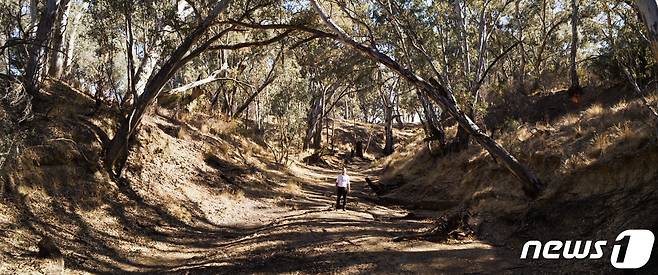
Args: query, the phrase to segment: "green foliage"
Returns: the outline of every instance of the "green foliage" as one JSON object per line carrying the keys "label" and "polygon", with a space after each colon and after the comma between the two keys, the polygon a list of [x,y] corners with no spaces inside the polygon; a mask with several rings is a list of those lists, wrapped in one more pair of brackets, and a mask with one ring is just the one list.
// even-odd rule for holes
{"label": "green foliage", "polygon": [[[463,109],[484,115],[491,104],[513,95],[519,85],[530,93],[562,88],[567,81],[568,57],[565,53],[570,47],[570,0],[491,0],[459,1],[388,0],[356,1],[321,1],[331,13],[332,18],[350,35],[363,44],[374,47],[424,78],[437,80],[448,86]],[[229,9],[194,43],[192,50],[207,47],[191,56],[188,62],[169,77],[164,90],[173,89],[216,74],[217,79],[198,87],[202,94],[195,104],[194,111],[230,115],[253,95],[261,85],[265,86],[241,117],[255,121],[259,127],[288,128],[303,133],[313,103],[324,98],[328,117],[354,119],[371,122],[383,121],[383,105],[380,93],[392,74],[385,68],[317,32],[329,32],[320,21],[315,11],[304,1],[243,1],[232,1]],[[158,70],[217,2],[208,0],[196,1],[94,1],[72,0],[68,20],[79,17],[78,21],[69,21],[65,36],[72,53],[64,79],[117,107],[129,92],[128,21],[132,28],[134,70],[138,72],[147,66],[149,56],[155,58],[154,73]],[[601,85],[625,81],[620,65],[629,68],[638,79],[648,80],[655,76],[655,64],[644,36],[644,27],[629,3],[616,1],[579,1],[579,22],[578,67],[586,85]],[[5,1],[0,4],[1,42],[7,44],[13,40],[28,39],[35,26],[29,26],[36,18],[29,9],[29,1]],[[414,88],[402,80],[393,93],[396,112],[408,118],[421,109]],[[26,59],[27,46],[21,44],[3,49],[0,70],[7,74],[20,75]],[[280,27],[253,27],[257,25],[274,26]]]}

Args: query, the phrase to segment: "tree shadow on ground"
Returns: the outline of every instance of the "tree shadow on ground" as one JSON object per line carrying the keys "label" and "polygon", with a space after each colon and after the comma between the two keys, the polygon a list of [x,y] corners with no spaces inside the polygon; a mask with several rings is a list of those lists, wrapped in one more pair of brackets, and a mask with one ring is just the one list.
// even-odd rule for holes
{"label": "tree shadow on ground", "polygon": [[[112,179],[103,172],[101,157],[101,144],[107,135],[95,133],[99,127],[85,127],[81,130],[79,123],[70,123],[65,120],[87,120],[83,117],[70,116],[52,121],[35,121],[50,126],[34,134],[28,145],[39,149],[37,156],[27,154],[11,166],[15,169],[6,176],[12,180],[5,202],[18,212],[16,220],[33,244],[45,237],[53,239],[63,252],[66,268],[92,273],[125,272],[224,273],[234,271],[257,271],[280,272],[336,270],[332,266],[343,268],[360,264],[375,265],[372,270],[383,270],[387,268],[403,268],[405,263],[391,264],[384,260],[390,257],[409,258],[408,263],[420,263],[418,252],[375,251],[359,253],[351,251],[336,251],[313,253],[312,248],[319,246],[334,246],[338,242],[346,242],[341,247],[353,245],[354,240],[365,238],[387,240],[403,231],[423,229],[426,223],[384,219],[378,217],[367,200],[369,192],[360,179],[371,171],[362,172],[356,164],[349,169],[360,172],[355,177],[352,209],[346,212],[327,211],[333,203],[334,188],[333,179],[337,171],[310,167],[303,168],[319,176],[310,178],[289,172],[280,175],[264,174],[269,182],[235,181],[251,199],[262,199],[292,195],[279,189],[267,188],[288,181],[300,182],[301,194],[290,197],[297,208],[306,211],[295,211],[259,226],[219,225],[211,221],[200,205],[184,201],[178,202],[189,216],[176,215],[165,204],[152,201],[145,197],[144,190],[136,190],[131,179]],[[200,181],[223,174],[247,174],[243,168],[232,163],[221,163],[198,177]],[[15,249],[12,255],[34,253],[34,246]],[[9,233],[0,230],[1,243],[8,243]],[[286,262],[304,260],[300,265],[286,267]],[[349,258],[358,259],[357,264],[340,260]],[[209,137],[203,137],[213,144],[219,142]],[[74,142],[60,140],[62,133],[66,134],[65,138]],[[225,265],[210,270],[208,265]],[[89,121],[84,121],[85,125],[94,125]]]}

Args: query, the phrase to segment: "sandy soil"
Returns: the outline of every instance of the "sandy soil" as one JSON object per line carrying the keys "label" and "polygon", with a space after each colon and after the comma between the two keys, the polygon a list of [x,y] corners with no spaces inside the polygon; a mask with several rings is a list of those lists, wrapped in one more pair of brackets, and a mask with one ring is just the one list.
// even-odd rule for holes
{"label": "sandy soil", "polygon": [[292,204],[300,210],[291,210],[280,216],[271,216],[272,223],[257,229],[254,233],[220,245],[222,250],[214,261],[206,259],[199,263],[189,263],[172,271],[234,272],[277,273],[389,273],[393,274],[408,273],[498,273],[511,272],[518,266],[513,261],[516,253],[478,241],[459,244],[443,244],[421,241],[393,242],[392,237],[411,232],[425,230],[431,225],[431,220],[405,220],[406,210],[378,205],[364,181],[364,175],[373,176],[362,163],[351,166],[350,171],[365,171],[352,173],[353,189],[348,199],[348,211],[334,210],[333,178],[335,171],[296,163],[291,169],[294,175],[305,182],[301,185],[302,195],[295,198]]}
{"label": "sandy soil", "polygon": [[[337,171],[295,163],[290,169],[289,179],[297,182],[296,188],[287,188],[289,194],[256,203],[247,196],[199,206],[199,217],[190,217],[189,223],[185,223],[154,207],[151,214],[130,210],[141,206],[128,204],[123,207],[125,213],[118,215],[109,206],[86,212],[80,211],[73,221],[52,221],[50,228],[73,241],[68,245],[62,245],[64,259],[35,259],[36,247],[25,242],[38,241],[35,237],[21,236],[30,232],[15,226],[7,237],[15,236],[13,247],[30,247],[22,250],[9,250],[1,255],[0,273],[58,273],[71,274],[92,272],[183,273],[389,273],[512,273],[517,266],[515,252],[477,241],[457,244],[441,244],[422,241],[393,242],[392,238],[401,234],[426,230],[431,226],[432,220],[405,220],[406,211],[397,207],[379,205],[364,181],[365,176],[374,176],[367,163],[357,163],[349,167],[353,181],[353,190],[349,196],[348,211],[333,211],[334,195],[333,178]],[[10,209],[6,209],[7,222],[11,222]],[[3,237],[4,244],[11,244],[12,240]],[[139,190],[132,195],[139,197]],[[165,217],[159,220],[152,216]]]}

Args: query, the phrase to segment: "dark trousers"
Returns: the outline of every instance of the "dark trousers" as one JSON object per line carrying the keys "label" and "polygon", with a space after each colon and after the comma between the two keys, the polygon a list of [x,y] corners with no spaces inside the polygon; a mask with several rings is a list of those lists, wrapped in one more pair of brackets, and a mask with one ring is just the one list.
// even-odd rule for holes
{"label": "dark trousers", "polygon": [[[337,192],[336,209],[341,208],[344,210],[345,210],[346,200],[347,192],[347,188],[345,187],[337,187]],[[341,202],[341,197],[342,199],[342,205]]]}

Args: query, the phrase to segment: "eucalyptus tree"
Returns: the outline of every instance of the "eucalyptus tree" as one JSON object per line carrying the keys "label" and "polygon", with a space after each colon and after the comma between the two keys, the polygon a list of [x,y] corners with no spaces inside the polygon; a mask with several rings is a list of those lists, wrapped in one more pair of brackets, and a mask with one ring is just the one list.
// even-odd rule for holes
{"label": "eucalyptus tree", "polygon": [[[241,2],[235,1],[224,0],[216,2],[189,2],[191,15],[184,20],[178,21],[179,25],[174,29],[178,35],[178,39],[172,41],[170,45],[174,45],[168,53],[161,55],[158,67],[148,79],[141,94],[133,92],[135,100],[125,112],[127,115],[118,128],[115,135],[107,146],[105,157],[105,166],[116,174],[120,174],[128,153],[129,140],[136,132],[143,116],[148,108],[161,93],[165,85],[187,64],[204,56],[205,53],[221,50],[233,50],[264,46],[279,42],[289,37],[294,36],[295,32],[309,32],[315,35],[309,38],[303,38],[298,44],[321,36],[326,37],[330,35],[325,32],[317,31],[298,25],[294,28],[282,28],[278,26],[263,27],[254,21],[255,17],[260,22],[271,22],[287,14],[278,7],[279,2],[261,1],[247,1]],[[135,91],[136,82],[132,80],[127,89]],[[130,72],[131,66],[128,66],[129,75],[138,75]],[[228,10],[229,2],[233,2],[232,8]],[[236,36],[240,39],[231,39]]]}
{"label": "eucalyptus tree", "polygon": [[303,143],[303,149],[313,148],[317,150],[321,148],[323,125],[328,124],[327,115],[343,98],[358,89],[354,85],[364,70],[368,71],[368,65],[363,63],[362,59],[352,53],[340,50],[334,42],[329,40],[317,40],[308,43],[302,48],[296,50],[298,60],[301,66],[302,77],[309,81],[306,85],[307,89],[309,104],[306,121],[307,126]]}
{"label": "eucalyptus tree", "polygon": [[68,19],[70,15],[70,7],[72,4],[70,0],[61,0],[60,7],[57,11],[54,25],[52,29],[51,38],[51,45],[52,53],[48,61],[47,75],[58,79],[62,74],[64,70],[64,63],[66,51],[65,45],[65,34],[68,23]]}
{"label": "eucalyptus tree", "polygon": [[36,95],[39,91],[40,84],[45,72],[45,65],[49,52],[48,47],[50,40],[49,36],[53,28],[58,11],[61,5],[61,0],[46,0],[39,19],[35,35],[30,45],[28,58],[25,70],[25,84],[27,91],[34,95]]}
{"label": "eucalyptus tree", "polygon": [[325,24],[331,31],[337,34],[340,41],[351,48],[372,60],[380,63],[414,85],[434,101],[444,107],[448,113],[480,143],[484,148],[504,165],[508,168],[510,172],[518,178],[522,184],[523,189],[528,196],[535,197],[543,190],[543,185],[537,177],[496,142],[484,133],[480,129],[467,114],[460,110],[451,92],[439,83],[428,81],[409,69],[402,66],[389,56],[383,53],[375,47],[362,44],[352,37],[340,27],[329,17],[321,6],[315,0],[311,0],[310,2]]}
{"label": "eucalyptus tree", "polygon": [[570,78],[571,83],[568,91],[574,103],[578,103],[582,89],[580,85],[580,81],[577,72],[577,65],[576,60],[578,47],[578,37],[579,13],[579,7],[578,0],[571,0],[571,34],[570,57],[570,68],[569,72]]}
{"label": "eucalyptus tree", "polygon": [[383,151],[383,155],[389,155],[393,153],[395,144],[393,132],[393,120],[401,115],[394,113],[395,103],[399,98],[399,89],[400,77],[388,77],[386,80],[381,78],[382,73],[380,70],[379,75],[380,75],[379,79],[383,82],[379,89],[379,94],[382,102],[383,110],[383,117],[385,140]]}
{"label": "eucalyptus tree", "polygon": [[655,59],[658,61],[658,8],[655,1],[649,0],[635,0],[635,4],[642,18],[647,29],[648,36],[647,37],[651,45],[651,48]]}
{"label": "eucalyptus tree", "polygon": [[[528,24],[527,29],[528,35],[524,36],[524,42],[534,47],[529,48],[533,56],[531,64],[532,68],[532,81],[529,92],[531,93],[541,88],[542,82],[542,77],[547,70],[550,64],[548,59],[552,57],[555,58],[555,54],[561,50],[561,36],[559,32],[561,27],[569,21],[571,17],[568,10],[558,6],[558,1],[552,0],[541,0],[539,4],[539,11],[536,13],[539,24]],[[533,20],[532,17],[525,20]]]}
{"label": "eucalyptus tree", "polygon": [[114,173],[120,174],[128,154],[128,146],[129,140],[135,133],[147,108],[151,105],[153,101],[160,93],[162,88],[169,80],[173,74],[198,54],[206,50],[213,42],[221,37],[228,29],[221,31],[217,34],[213,35],[195,48],[193,48],[196,43],[214,23],[217,17],[228,8],[230,0],[222,0],[211,6],[208,13],[203,19],[199,19],[197,24],[184,38],[172,53],[171,53],[161,67],[149,80],[145,86],[144,91],[141,95],[135,97],[135,101],[132,107],[128,112],[128,116],[120,124],[115,135],[107,146],[105,157],[105,164],[108,169]]}

